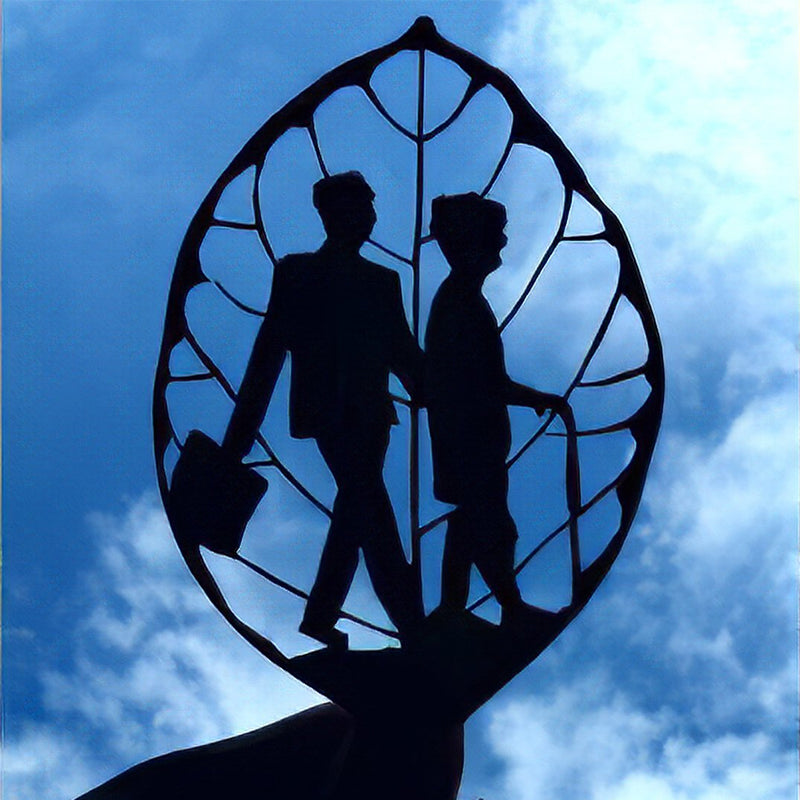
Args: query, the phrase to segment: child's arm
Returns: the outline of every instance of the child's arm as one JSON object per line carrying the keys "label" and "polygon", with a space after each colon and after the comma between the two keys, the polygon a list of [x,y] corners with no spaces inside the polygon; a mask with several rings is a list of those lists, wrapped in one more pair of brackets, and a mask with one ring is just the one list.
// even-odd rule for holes
{"label": "child's arm", "polygon": [[399,276],[393,274],[392,280],[391,305],[385,310],[392,325],[392,349],[390,369],[399,379],[408,393],[412,401],[418,404],[423,405],[423,353],[416,339],[409,329],[402,299],[402,294]]}
{"label": "child's arm", "polygon": [[569,408],[567,402],[559,395],[539,391],[514,381],[508,378],[506,388],[506,404],[533,408],[540,417],[548,409],[554,409],[558,414]]}

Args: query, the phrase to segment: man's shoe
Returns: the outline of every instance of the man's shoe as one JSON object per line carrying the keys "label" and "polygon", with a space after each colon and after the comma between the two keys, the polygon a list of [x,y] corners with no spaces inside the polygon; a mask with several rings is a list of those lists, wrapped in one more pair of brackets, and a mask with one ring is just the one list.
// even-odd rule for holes
{"label": "man's shoe", "polygon": [[299,627],[299,632],[333,649],[341,649],[346,650],[348,646],[348,635],[345,633],[333,627],[329,628],[323,628],[317,627],[303,620]]}

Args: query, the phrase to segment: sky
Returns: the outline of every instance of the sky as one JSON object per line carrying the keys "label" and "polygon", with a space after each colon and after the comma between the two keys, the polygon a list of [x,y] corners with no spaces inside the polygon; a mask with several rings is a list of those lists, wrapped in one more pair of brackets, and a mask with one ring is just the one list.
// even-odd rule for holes
{"label": "sky", "polygon": [[[3,789],[8,800],[72,798],[145,758],[254,729],[321,700],[270,665],[228,629],[191,580],[175,548],[157,498],[149,401],[170,279],[184,231],[203,197],[242,145],[270,115],[329,68],[395,38],[421,13],[432,15],[443,35],[509,73],[582,164],[594,188],[621,220],[633,245],[663,339],[668,383],[663,424],[639,514],[621,556],[585,611],[541,657],[469,721],[462,798],[632,800],[788,799],[796,796],[798,432],[797,13],[792,2],[623,0],[487,3],[9,2],[3,10]],[[515,322],[506,344],[510,370],[553,391],[569,372],[570,341],[552,349],[554,316],[565,315],[578,342],[603,293],[607,255],[590,252],[569,262],[582,282],[553,280],[558,314],[546,302]],[[534,159],[511,168],[496,191],[509,206],[509,246],[486,291],[498,315],[505,313],[558,218],[560,190],[547,164]],[[408,222],[403,143],[375,138],[355,107],[331,102],[318,122],[321,145],[342,168],[370,169],[385,210],[375,234],[401,243]],[[271,533],[251,546],[273,568],[301,584],[310,580],[325,524],[275,480],[260,513]],[[488,97],[456,137],[430,153],[432,192],[457,190],[499,155],[507,119]],[[237,587],[242,614],[261,620],[288,649],[309,646],[293,629],[297,604],[214,561],[224,586]],[[276,160],[267,177],[284,187],[286,201],[264,209],[280,253],[316,246],[308,202]],[[559,510],[558,446],[535,482],[515,488],[511,500],[522,534]],[[331,483],[311,448],[283,444],[309,484],[330,495]],[[409,100],[402,66],[381,78],[388,108],[401,119]],[[404,505],[402,443],[393,441],[386,472],[397,508]],[[558,605],[557,557],[525,590]],[[211,318],[210,341],[228,341],[212,298],[198,297],[198,326]],[[212,405],[197,396],[176,407],[191,428]],[[347,605],[376,612],[363,573]],[[426,299],[446,272],[433,252]],[[296,157],[304,180],[312,179],[307,153]],[[623,350],[635,353],[636,336],[623,338]],[[524,510],[527,496],[536,497],[536,515]],[[515,414],[515,434],[532,421]]]}

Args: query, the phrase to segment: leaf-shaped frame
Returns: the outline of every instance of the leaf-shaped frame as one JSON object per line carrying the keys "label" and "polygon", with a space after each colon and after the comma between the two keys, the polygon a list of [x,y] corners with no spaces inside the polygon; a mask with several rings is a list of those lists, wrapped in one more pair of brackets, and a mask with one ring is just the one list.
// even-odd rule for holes
{"label": "leaf-shaped frame", "polygon": [[[399,702],[407,701],[396,677],[402,673],[403,684],[414,697],[447,704],[453,714],[464,719],[545,649],[584,607],[619,554],[638,507],[661,420],[664,395],[663,353],[656,324],[631,247],[619,220],[591,188],[579,164],[510,78],[497,69],[441,37],[430,19],[422,17],[399,39],[342,64],[319,79],[271,117],[246,144],[211,189],[192,220],[179,252],[168,299],[164,334],[155,379],[153,409],[155,453],[160,494],[183,558],[208,598],[233,628],[270,661],[347,708],[354,708],[365,702],[354,686],[363,684],[358,678],[381,670],[392,675],[390,689]],[[572,602],[556,614],[544,614],[536,630],[495,627],[480,644],[466,635],[462,658],[442,658],[435,650],[414,656],[415,669],[406,664],[400,672],[350,652],[334,656],[325,650],[291,659],[272,642],[238,618],[229,606],[196,546],[188,545],[174,526],[165,458],[169,444],[182,445],[173,428],[167,403],[167,389],[173,381],[214,380],[233,402],[236,391],[196,339],[187,322],[184,308],[190,289],[209,280],[203,272],[199,252],[207,232],[217,226],[255,231],[269,259],[276,262],[260,212],[259,181],[268,151],[283,134],[293,128],[306,129],[323,174],[328,174],[313,124],[317,107],[336,91],[346,87],[360,88],[387,121],[415,144],[417,154],[415,228],[411,257],[385,250],[413,270],[412,329],[419,334],[419,275],[421,250],[427,240],[423,233],[423,193],[424,145],[454,122],[477,91],[489,85],[502,95],[513,115],[510,137],[496,169],[483,194],[489,193],[515,145],[530,145],[550,155],[564,185],[564,202],[557,231],[518,299],[500,325],[503,330],[519,311],[558,245],[567,241],[604,241],[618,253],[619,277],[613,297],[566,396],[577,387],[609,385],[643,377],[652,389],[644,402],[631,417],[602,429],[576,432],[578,437],[628,429],[635,444],[633,455],[617,477],[586,501],[516,566],[521,571],[551,539],[568,529],[572,548]],[[608,330],[618,304],[625,297],[639,316],[647,346],[646,360],[636,368],[590,382],[583,377]],[[385,109],[369,84],[376,67],[404,49],[419,55],[418,120],[416,132],[402,127]],[[427,132],[423,130],[424,60],[426,50],[453,62],[470,78],[464,97],[449,119]],[[621,507],[619,526],[599,556],[583,569],[577,554],[577,518],[614,491]],[[228,185],[253,166],[253,222],[230,221],[215,217],[216,206]],[[410,436],[412,562],[420,564],[420,538],[443,521],[446,515],[420,525],[418,490],[418,411],[411,409]],[[571,204],[576,193],[598,211],[604,230],[585,235],[566,234]],[[277,469],[294,488],[326,515],[331,512],[296,479],[262,436],[258,441],[269,458],[262,464]],[[175,346],[187,343],[204,367],[197,375],[172,375],[169,360]],[[509,462],[509,468],[546,432],[554,417],[551,413]],[[273,583],[302,596],[302,592],[243,559]],[[241,304],[222,285],[217,286],[242,312],[256,314],[260,311]],[[375,629],[391,633],[350,615],[343,615]],[[400,658],[402,651],[392,650],[391,657]]]}

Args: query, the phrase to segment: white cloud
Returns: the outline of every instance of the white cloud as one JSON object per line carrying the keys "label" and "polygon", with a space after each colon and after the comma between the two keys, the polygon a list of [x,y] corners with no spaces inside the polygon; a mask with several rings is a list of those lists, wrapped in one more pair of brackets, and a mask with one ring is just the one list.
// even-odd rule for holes
{"label": "white cloud", "polygon": [[98,765],[94,763],[91,753],[77,743],[74,735],[69,732],[47,729],[43,726],[29,725],[16,740],[10,742],[6,736],[3,746],[3,797],[7,800],[29,800],[53,797],[54,784],[65,798],[73,798],[87,790],[97,773]]}
{"label": "white cloud", "polygon": [[[796,132],[795,9],[785,2],[569,2],[508,5],[508,25],[493,59],[508,69],[585,165],[590,179],[621,217],[640,257],[667,346],[672,402],[684,410],[721,398],[725,415],[707,421],[712,434],[670,431],[660,447],[646,505],[650,525],[633,533],[645,539],[638,551],[633,541],[587,613],[600,627],[592,630],[582,617],[581,641],[569,630],[547,658],[564,685],[549,697],[533,697],[494,709],[488,739],[508,770],[486,796],[677,800],[788,798],[796,785],[792,742],[796,701],[795,607],[796,457]],[[141,758],[254,728],[314,702],[313,695],[281,675],[234,636],[207,604],[179,561],[161,512],[151,500],[140,500],[124,516],[95,515],[100,560],[86,580],[94,608],[74,631],[74,661],[69,672],[48,671],[42,678],[48,723],[31,724],[5,745],[6,796],[14,800],[75,795]],[[89,147],[111,152],[96,120],[108,111],[103,104],[88,111],[89,133],[68,155],[79,165]],[[581,648],[609,659],[609,679],[575,680],[584,661],[569,661]],[[124,163],[141,166],[143,155],[135,148]],[[706,370],[714,358],[721,364],[718,376]],[[668,698],[654,707],[653,694]],[[125,131],[139,125],[125,118]]]}
{"label": "white cloud", "polygon": [[638,697],[658,695],[678,705],[688,724],[721,736],[728,730],[769,730],[788,738],[795,726],[797,652],[796,648],[797,414],[794,391],[786,391],[751,402],[719,435],[708,439],[667,432],[648,486],[643,515],[609,580],[576,626],[584,630],[581,639],[568,631],[557,647],[553,672],[570,671],[572,662],[584,653],[601,656],[614,671],[612,678]]}
{"label": "white cloud", "polygon": [[796,773],[792,751],[779,746],[768,734],[728,735],[697,740],[677,728],[675,715],[667,709],[647,710],[637,706],[626,696],[610,691],[606,682],[595,677],[578,680],[558,690],[555,696],[510,702],[492,714],[487,740],[506,768],[497,785],[485,788],[485,797],[495,796],[518,800],[555,796],[570,800],[640,800],[644,797],[666,800],[790,800],[796,787]]}
{"label": "white cloud", "polygon": [[[509,72],[582,163],[591,182],[622,220],[639,259],[665,345],[668,390],[665,423],[639,521],[613,572],[583,615],[536,664],[536,694],[493,711],[489,739],[506,768],[484,796],[678,800],[796,796],[797,621],[796,602],[797,482],[797,18],[795,4],[669,0],[567,0],[557,3],[508,2],[492,60]],[[604,680],[585,678],[587,665],[603,670]]]}
{"label": "white cloud", "polygon": [[673,557],[681,571],[691,583],[710,589],[734,574],[743,566],[750,566],[757,575],[766,570],[779,594],[789,589],[795,573],[795,565],[790,557],[797,513],[796,505],[798,469],[796,447],[798,436],[796,399],[794,390],[753,399],[734,420],[720,441],[700,444],[685,435],[671,435],[664,441],[657,484],[650,493],[650,510],[660,537],[668,537],[675,543]]}
{"label": "white cloud", "polygon": [[[670,399],[685,410],[702,413],[710,402],[740,400],[745,391],[764,388],[766,363],[784,373],[796,369],[797,309],[797,18],[795,4],[782,0],[765,3],[673,0],[569,0],[557,3],[506,3],[504,28],[497,38],[494,61],[510,73],[583,164],[592,183],[620,217],[636,250],[662,332],[672,393]],[[711,367],[736,373],[740,381],[721,399],[708,378]]]}
{"label": "white cloud", "polygon": [[320,701],[319,697],[273,667],[228,629],[193,582],[179,557],[163,513],[150,495],[133,502],[123,515],[95,514],[89,517],[99,545],[97,563],[85,576],[88,612],[65,635],[71,638],[73,659],[67,670],[47,669],[41,676],[47,723],[32,724],[5,744],[4,767],[7,798],[31,800],[42,797],[73,797],[127,767],[157,754],[212,741],[254,729]]}
{"label": "white cloud", "polygon": [[[795,721],[790,710],[796,708],[796,621],[798,438],[796,393],[792,390],[755,399],[736,417],[718,441],[700,443],[682,435],[670,435],[664,443],[660,465],[649,488],[649,523],[640,530],[645,542],[640,564],[662,611],[652,623],[652,639],[666,647],[663,655],[687,684],[687,699],[693,698],[694,714],[711,724],[765,725],[774,730],[787,730]],[[706,706],[700,711],[701,694]]]}
{"label": "white cloud", "polygon": [[[686,0],[605,0],[593,3],[586,0],[571,0],[563,3],[508,3],[505,27],[496,47],[496,58],[530,87],[530,95],[557,127],[588,146],[586,155],[604,174],[603,181],[612,190],[620,181],[661,192],[660,184],[653,185],[651,169],[667,180],[678,166],[683,195],[697,198],[696,189],[702,189],[706,201],[704,217],[694,221],[709,232],[716,227],[715,241],[725,247],[746,241],[754,229],[783,211],[780,201],[786,191],[796,194],[795,109],[797,104],[795,59],[797,22],[794,4],[781,0],[755,5],[746,1],[693,3]],[[754,195],[736,192],[744,204],[732,219],[728,212],[737,210],[725,189],[763,187]],[[763,202],[768,191],[782,190],[769,209]],[[755,204],[773,213],[755,218],[750,214]],[[678,221],[669,207],[664,222]],[[545,86],[533,84],[534,78],[547,80]],[[670,189],[679,189],[678,182],[669,182]]]}
{"label": "white cloud", "polygon": [[790,798],[796,785],[797,667],[796,563],[798,456],[798,417],[795,387],[754,397],[714,435],[667,431],[648,488],[643,517],[611,575],[583,615],[531,670],[536,679],[516,687],[529,696],[489,710],[491,745],[504,766],[497,784],[481,784],[472,769],[468,775],[470,789],[486,797],[532,798],[542,796],[605,800],[626,800],[650,796],[667,800],[715,800],[725,798]]}

